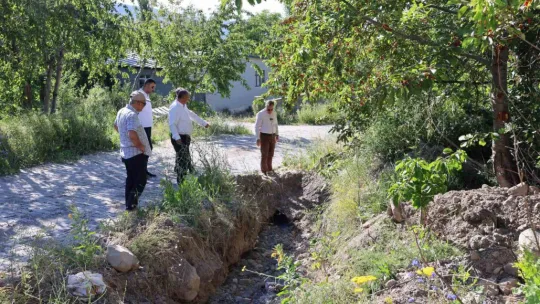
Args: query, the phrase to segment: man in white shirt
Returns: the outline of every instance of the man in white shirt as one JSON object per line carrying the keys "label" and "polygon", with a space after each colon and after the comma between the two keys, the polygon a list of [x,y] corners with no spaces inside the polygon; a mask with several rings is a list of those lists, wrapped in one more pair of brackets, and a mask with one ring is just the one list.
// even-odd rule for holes
{"label": "man in white shirt", "polygon": [[257,113],[255,125],[255,133],[257,137],[257,146],[261,148],[261,172],[266,175],[266,174],[273,171],[272,162],[276,143],[279,139],[277,115],[274,109],[275,101],[267,101],[264,109]]}
{"label": "man in white shirt", "polygon": [[171,105],[169,109],[169,125],[171,134],[171,141],[176,153],[176,158],[174,171],[177,173],[177,181],[179,185],[182,182],[188,170],[192,173],[194,171],[189,148],[191,141],[191,135],[193,131],[193,126],[192,121],[197,122],[201,127],[209,128],[209,123],[187,108],[187,104],[190,98],[190,93],[185,89],[179,87],[176,91],[176,98]]}
{"label": "man in white shirt", "polygon": [[[139,91],[145,96],[146,101],[146,105],[143,109],[139,114],[139,119],[147,135],[147,137],[150,143],[150,148],[153,149],[151,137],[151,130],[153,126],[153,119],[152,106],[150,98],[150,94],[155,91],[156,83],[153,79],[147,79],[142,87]],[[150,177],[155,177],[156,175],[151,173],[148,171],[145,173]]]}

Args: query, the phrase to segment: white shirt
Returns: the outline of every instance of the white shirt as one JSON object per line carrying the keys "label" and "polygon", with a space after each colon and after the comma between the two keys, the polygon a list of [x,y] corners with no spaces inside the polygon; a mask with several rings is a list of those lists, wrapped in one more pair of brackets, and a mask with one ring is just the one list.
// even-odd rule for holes
{"label": "white shirt", "polygon": [[266,108],[257,113],[256,117],[255,128],[255,133],[258,139],[260,139],[260,133],[273,134],[279,135],[278,130],[278,126],[277,115],[275,109],[270,115],[266,109]]}
{"label": "white shirt", "polygon": [[169,125],[172,136],[174,140],[180,139],[180,135],[191,135],[193,130],[192,120],[201,126],[204,127],[208,124],[205,120],[201,118],[195,113],[188,109],[187,104],[185,106],[176,100],[170,106],[168,115],[169,119]]}
{"label": "white shirt", "polygon": [[146,100],[146,105],[143,109],[139,114],[139,119],[143,128],[152,127],[153,125],[153,121],[152,106],[150,98],[148,94],[141,88],[139,91],[140,92],[145,96]]}

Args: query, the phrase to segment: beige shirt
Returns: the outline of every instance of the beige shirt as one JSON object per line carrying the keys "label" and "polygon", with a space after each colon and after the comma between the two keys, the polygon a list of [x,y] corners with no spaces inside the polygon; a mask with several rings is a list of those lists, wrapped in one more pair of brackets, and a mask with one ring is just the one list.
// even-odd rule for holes
{"label": "beige shirt", "polygon": [[272,134],[279,135],[278,130],[278,126],[277,115],[275,109],[270,115],[266,109],[266,108],[257,113],[256,117],[255,128],[255,134],[257,137],[257,139],[260,139],[260,133]]}

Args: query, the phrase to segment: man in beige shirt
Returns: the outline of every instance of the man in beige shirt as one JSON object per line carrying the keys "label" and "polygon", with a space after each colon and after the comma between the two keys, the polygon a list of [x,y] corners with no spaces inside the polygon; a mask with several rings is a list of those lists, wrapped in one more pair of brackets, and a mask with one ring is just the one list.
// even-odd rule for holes
{"label": "man in beige shirt", "polygon": [[279,139],[277,115],[274,110],[275,102],[273,101],[267,101],[264,109],[257,113],[255,125],[255,134],[257,137],[257,146],[261,148],[261,171],[265,175],[273,171],[272,161],[276,144]]}

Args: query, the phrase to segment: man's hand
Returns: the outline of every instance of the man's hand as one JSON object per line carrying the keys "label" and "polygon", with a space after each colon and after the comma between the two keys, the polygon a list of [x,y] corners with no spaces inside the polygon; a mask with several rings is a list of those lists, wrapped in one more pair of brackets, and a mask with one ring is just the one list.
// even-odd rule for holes
{"label": "man's hand", "polygon": [[205,127],[205,128],[209,128],[211,126],[207,123]]}
{"label": "man's hand", "polygon": [[260,147],[261,145],[261,140],[259,139],[257,139],[256,143],[257,147]]}
{"label": "man's hand", "polygon": [[140,145],[136,147],[143,153],[145,152],[145,146],[142,144],[140,144]]}
{"label": "man's hand", "polygon": [[276,144],[279,140],[279,135],[276,135],[275,138],[275,142]]}

